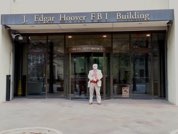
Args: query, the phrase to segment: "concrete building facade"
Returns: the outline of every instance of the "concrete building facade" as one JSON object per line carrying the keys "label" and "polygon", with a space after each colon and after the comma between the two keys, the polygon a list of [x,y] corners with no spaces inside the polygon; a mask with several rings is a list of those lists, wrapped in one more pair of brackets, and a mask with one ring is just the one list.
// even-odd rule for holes
{"label": "concrete building facade", "polygon": [[[0,102],[6,101],[9,95],[10,100],[17,96],[23,96],[27,97],[31,96],[50,97],[80,98],[87,98],[88,94],[86,83],[87,81],[87,73],[92,63],[97,63],[104,72],[102,98],[121,98],[125,97],[124,91],[129,91],[129,94],[126,93],[126,97],[133,98],[146,98],[151,96],[152,99],[158,97],[165,99],[178,106],[178,70],[178,63],[177,59],[178,55],[177,39],[178,29],[176,25],[178,10],[175,0],[150,0],[146,1],[140,0],[131,1],[127,0],[93,1],[95,0],[85,1],[79,0],[75,1],[49,0],[44,1],[40,0],[37,1],[33,0],[29,1],[25,0],[0,0],[0,7],[1,20],[0,31]],[[7,81],[7,75],[10,75],[10,91],[6,90],[8,86]],[[36,74],[38,78],[33,78]],[[39,83],[34,84],[34,81]]]}

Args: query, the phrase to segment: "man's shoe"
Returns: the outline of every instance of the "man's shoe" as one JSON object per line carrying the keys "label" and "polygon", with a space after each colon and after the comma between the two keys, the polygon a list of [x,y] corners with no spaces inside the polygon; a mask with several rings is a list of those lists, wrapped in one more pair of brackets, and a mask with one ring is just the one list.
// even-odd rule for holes
{"label": "man's shoe", "polygon": [[101,103],[96,103],[99,105],[101,105]]}
{"label": "man's shoe", "polygon": [[90,104],[94,104],[90,102],[89,104],[92,105]]}

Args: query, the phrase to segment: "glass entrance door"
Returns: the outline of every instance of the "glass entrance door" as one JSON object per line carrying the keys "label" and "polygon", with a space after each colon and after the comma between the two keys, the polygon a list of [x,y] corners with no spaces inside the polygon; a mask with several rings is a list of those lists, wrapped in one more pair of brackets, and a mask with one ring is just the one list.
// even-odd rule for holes
{"label": "glass entrance door", "polygon": [[87,56],[85,56],[81,54],[72,54],[71,57],[71,77],[70,75],[71,81],[71,97],[82,98],[86,98],[87,94],[87,75],[88,67]]}
{"label": "glass entrance door", "polygon": [[141,54],[135,54],[133,57],[133,85],[132,94],[134,98],[139,98],[137,97],[146,98],[151,97],[152,93],[151,76],[151,57],[149,53],[145,53]]}
{"label": "glass entrance door", "polygon": [[[98,69],[102,70],[103,74],[104,77],[104,75],[106,73],[103,72],[104,68],[104,62],[106,61],[103,55],[103,53],[73,53],[71,54],[70,71],[70,84],[71,82],[70,89],[70,97],[73,98],[88,98],[89,91],[87,86],[88,80],[88,74],[89,70],[91,70],[94,63],[98,64]],[[104,96],[105,92],[105,84],[105,78],[103,77],[102,81],[103,81],[102,87],[101,88],[101,95]]]}

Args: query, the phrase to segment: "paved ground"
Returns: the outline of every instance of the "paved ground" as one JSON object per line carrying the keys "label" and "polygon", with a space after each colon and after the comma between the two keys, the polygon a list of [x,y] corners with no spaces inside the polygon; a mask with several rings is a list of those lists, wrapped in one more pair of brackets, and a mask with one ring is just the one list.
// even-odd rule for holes
{"label": "paved ground", "polygon": [[9,102],[4,103],[0,103],[0,131],[2,130],[18,128],[27,127],[46,127],[56,129],[60,131],[64,134],[170,134],[171,130],[178,129],[178,107],[171,104],[164,100],[141,100],[117,99],[107,100],[103,101],[102,105],[93,104],[89,106],[87,100],[77,100],[55,99],[16,99]]}

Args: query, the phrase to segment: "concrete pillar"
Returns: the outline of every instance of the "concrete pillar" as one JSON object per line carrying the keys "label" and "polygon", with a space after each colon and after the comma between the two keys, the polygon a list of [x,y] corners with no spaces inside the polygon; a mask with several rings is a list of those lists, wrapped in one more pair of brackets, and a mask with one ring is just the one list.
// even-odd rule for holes
{"label": "concrete pillar", "polygon": [[169,3],[169,7],[170,9],[174,9],[174,20],[173,25],[169,28],[168,35],[167,52],[167,64],[168,72],[167,70],[168,76],[168,101],[174,104],[178,105],[178,38],[176,37],[178,34],[178,24],[177,26],[178,20],[178,7],[175,0],[170,0]]}
{"label": "concrete pillar", "polygon": [[[7,30],[1,25],[0,26],[0,102],[4,102],[6,99],[6,75],[12,75],[12,44],[10,38],[10,37]],[[4,13],[10,13],[11,0],[1,0],[0,3],[0,15]],[[1,23],[1,18],[0,21]]]}
{"label": "concrete pillar", "polygon": [[[12,43],[11,43],[9,35],[7,31],[4,27],[1,26],[0,29],[0,102],[2,102],[6,100],[6,75],[11,75],[12,77],[12,57],[13,59],[12,52]],[[12,89],[12,86],[11,87]]]}

